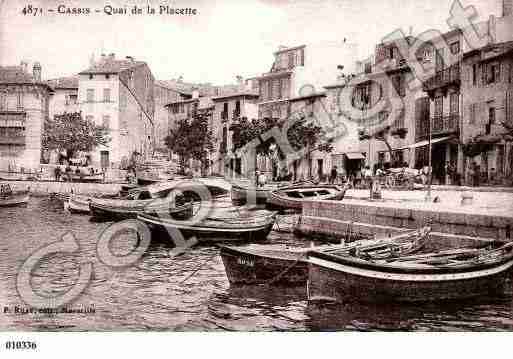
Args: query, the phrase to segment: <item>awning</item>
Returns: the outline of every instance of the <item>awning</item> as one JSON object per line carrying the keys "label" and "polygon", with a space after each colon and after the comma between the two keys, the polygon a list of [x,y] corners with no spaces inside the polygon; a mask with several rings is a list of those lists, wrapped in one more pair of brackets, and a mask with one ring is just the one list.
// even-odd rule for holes
{"label": "awning", "polygon": [[[408,148],[416,148],[425,146],[429,145],[429,140],[425,140],[416,143],[412,145],[408,146]],[[431,144],[433,144],[441,142],[446,141],[452,137],[449,136],[445,137],[435,138],[431,140]]]}
{"label": "awning", "polygon": [[365,159],[365,156],[360,152],[351,152],[349,153],[345,153],[348,159],[353,160]]}

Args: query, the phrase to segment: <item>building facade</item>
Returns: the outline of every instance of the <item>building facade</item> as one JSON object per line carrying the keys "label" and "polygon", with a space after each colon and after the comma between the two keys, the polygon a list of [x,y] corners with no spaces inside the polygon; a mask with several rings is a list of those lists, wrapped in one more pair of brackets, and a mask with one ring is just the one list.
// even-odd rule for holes
{"label": "building facade", "polygon": [[26,171],[36,171],[39,167],[41,156],[41,138],[45,121],[49,115],[49,102],[53,91],[49,85],[41,80],[41,66],[38,62],[33,65],[32,73],[28,72],[27,63],[22,63],[21,66],[12,66],[0,67],[0,171],[11,171],[15,172]]}
{"label": "building facade", "polygon": [[179,99],[183,97],[183,92],[179,92],[176,88],[170,86],[163,81],[156,81],[154,93],[155,97],[155,149],[164,150],[166,146],[164,141],[170,130],[169,111],[166,107],[169,103],[179,101]]}
{"label": "building facade", "polygon": [[155,81],[150,69],[145,62],[137,61],[130,57],[121,60],[115,58],[114,54],[104,55],[97,61],[91,64],[89,68],[79,73],[79,85],[78,96],[79,108],[84,117],[108,128],[110,132],[111,142],[106,146],[102,146],[91,152],[91,164],[105,168],[117,168],[124,167],[134,153],[140,154],[144,160],[151,156],[154,146],[154,128],[155,102],[154,97]]}
{"label": "building facade", "polygon": [[485,145],[484,151],[475,156],[467,156],[463,153],[460,154],[459,168],[469,182],[468,174],[471,162],[474,162],[480,166],[482,180],[486,182],[500,182],[510,176],[513,163],[512,140],[504,135],[507,131],[503,124],[513,125],[513,41],[507,43],[493,44],[466,54],[462,66],[462,78],[461,91],[463,95],[462,112],[462,130],[460,136],[461,143],[477,142]]}
{"label": "building facade", "polygon": [[213,98],[214,107],[212,127],[213,136],[216,140],[212,160],[212,169],[215,174],[232,177],[247,173],[248,165],[241,157],[236,155],[234,151],[231,126],[241,118],[246,118],[250,120],[258,118],[258,109],[256,103],[258,99],[258,93],[252,91],[248,90],[238,91],[230,94],[219,96]]}
{"label": "building facade", "polygon": [[68,77],[64,77],[46,81],[48,85],[53,88],[54,92],[50,98],[49,109],[49,115],[51,119],[56,115],[67,113],[73,113],[79,111],[78,96],[78,88],[79,76],[72,76]]}

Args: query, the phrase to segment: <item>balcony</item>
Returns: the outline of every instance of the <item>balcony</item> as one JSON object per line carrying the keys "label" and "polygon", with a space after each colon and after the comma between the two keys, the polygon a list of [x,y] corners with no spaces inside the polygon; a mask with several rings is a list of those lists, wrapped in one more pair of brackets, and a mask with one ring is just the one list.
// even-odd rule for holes
{"label": "balcony", "polygon": [[[459,114],[452,114],[445,116],[435,116],[431,118],[432,124],[431,133],[431,137],[435,137],[457,133],[459,132]],[[420,141],[429,139],[429,123],[425,122],[427,123],[417,124],[416,133],[416,141]]]}
{"label": "balcony", "polygon": [[24,146],[26,143],[26,138],[24,135],[20,136],[14,136],[0,135],[0,145],[13,145]]}
{"label": "balcony", "polygon": [[430,93],[437,89],[442,88],[446,88],[452,85],[455,86],[459,86],[461,82],[461,73],[459,64],[457,64],[440,71],[439,71],[432,77],[425,81],[423,87],[424,91]]}
{"label": "balcony", "polygon": [[4,110],[0,110],[0,122],[8,122],[12,121],[19,122],[23,122],[26,120],[27,114],[25,110],[15,111],[9,110],[11,111]]}

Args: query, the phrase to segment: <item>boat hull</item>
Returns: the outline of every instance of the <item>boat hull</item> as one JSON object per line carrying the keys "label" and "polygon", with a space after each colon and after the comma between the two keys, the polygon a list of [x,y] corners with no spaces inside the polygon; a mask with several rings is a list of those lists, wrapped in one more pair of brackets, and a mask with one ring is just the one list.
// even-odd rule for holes
{"label": "boat hull", "polygon": [[466,299],[486,295],[504,293],[513,265],[513,259],[494,267],[458,273],[432,274],[424,274],[390,273],[368,268],[360,268],[328,260],[318,257],[309,257],[309,265],[307,289],[309,301],[322,300],[340,302],[356,301],[369,302],[416,302]]}
{"label": "boat hull", "polygon": [[271,231],[274,224],[274,216],[267,220],[257,224],[237,227],[237,226],[216,227],[200,223],[192,225],[187,221],[166,220],[146,213],[138,215],[138,219],[146,223],[152,232],[152,239],[167,241],[171,240],[175,244],[173,239],[170,234],[178,229],[185,239],[195,236],[199,242],[215,242],[238,241],[256,241],[265,240]]}
{"label": "boat hull", "polygon": [[235,247],[229,247],[223,246],[220,253],[230,285],[266,285],[289,286],[306,286],[308,275],[308,264],[304,255],[300,253],[295,253],[287,257],[278,255],[268,255],[256,253],[239,249]]}
{"label": "boat hull", "polygon": [[[266,204],[269,198],[270,194],[270,190],[262,189],[252,189],[239,187],[234,185],[231,190],[231,198],[233,203],[239,204],[243,204],[247,203],[249,198],[255,198],[257,204]],[[251,190],[252,194],[248,194]]]}
{"label": "boat hull", "polygon": [[345,195],[345,190],[341,188],[334,186],[325,186],[324,188],[330,189],[334,191],[328,195],[309,197],[298,199],[300,198],[293,198],[289,197],[285,194],[287,190],[301,189],[305,190],[312,189],[323,189],[322,186],[310,186],[306,187],[302,186],[297,186],[295,187],[290,187],[270,192],[268,203],[274,208],[287,209],[302,210],[303,202],[306,200],[313,200],[317,199],[322,200],[342,200]]}
{"label": "boat hull", "polygon": [[[127,207],[102,205],[93,201],[89,205],[89,209],[92,217],[101,220],[116,220],[114,221],[129,219],[137,219],[138,215],[142,213],[143,211],[151,209],[150,205],[133,206]],[[169,214],[174,217],[186,218],[192,214],[192,205],[188,204],[183,206],[169,209]],[[130,203],[136,200],[128,200]]]}
{"label": "boat hull", "polygon": [[69,212],[76,214],[88,214],[90,213],[89,204],[89,198],[87,197],[75,197],[72,194],[67,202],[67,208]]}
{"label": "boat hull", "polygon": [[0,207],[7,207],[22,206],[27,204],[30,198],[30,195],[28,191],[24,191],[22,192],[14,193],[10,195],[4,197],[0,197]]}

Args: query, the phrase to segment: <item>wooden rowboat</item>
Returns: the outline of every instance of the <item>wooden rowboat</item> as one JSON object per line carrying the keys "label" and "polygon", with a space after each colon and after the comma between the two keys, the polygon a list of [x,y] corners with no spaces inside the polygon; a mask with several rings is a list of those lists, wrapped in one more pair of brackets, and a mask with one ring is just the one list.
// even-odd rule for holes
{"label": "wooden rowboat", "polygon": [[165,198],[161,199],[136,200],[120,199],[105,199],[91,198],[89,202],[89,209],[93,218],[101,220],[114,220],[135,219],[141,213],[145,211],[159,211],[163,212],[165,209],[169,215],[180,217],[186,217],[192,215],[192,204],[177,205],[170,199]]}
{"label": "wooden rowboat", "polygon": [[10,207],[15,206],[26,205],[30,198],[30,190],[23,190],[13,191],[9,184],[2,184],[0,190],[0,207]]}
{"label": "wooden rowboat", "polygon": [[295,186],[287,187],[272,191],[268,200],[269,204],[275,207],[285,209],[292,209],[301,210],[304,201],[313,199],[324,200],[342,200],[346,192],[346,188],[334,185],[302,185],[300,186]]}
{"label": "wooden rowboat", "polygon": [[157,213],[141,213],[137,218],[147,224],[150,228],[154,237],[158,239],[174,241],[173,234],[178,230],[184,238],[197,237],[199,242],[251,241],[252,240],[265,240],[272,229],[275,221],[276,213],[265,210],[249,211],[232,211],[218,212],[198,221],[193,218],[190,220],[177,220],[168,216],[162,216]]}
{"label": "wooden rowboat", "polygon": [[270,196],[271,191],[276,188],[267,186],[265,187],[243,186],[233,184],[231,191],[231,198],[233,203],[240,204],[244,204],[248,202],[255,201],[255,204],[266,204]]}
{"label": "wooden rowboat", "polygon": [[216,198],[227,194],[227,190],[214,184],[194,180],[192,181],[170,181],[137,188],[130,190],[126,198],[106,200],[103,199],[91,198],[89,207],[93,216],[99,219],[119,219],[136,218],[138,214],[145,211],[156,212],[163,211],[181,217],[189,215],[191,210],[189,207],[186,212],[176,211],[169,204],[175,200],[168,198],[172,192],[180,193],[180,200],[175,201],[179,204],[194,201],[199,201],[202,195],[212,198]]}
{"label": "wooden rowboat", "polygon": [[89,205],[91,197],[72,194],[71,194],[68,200],[64,203],[65,209],[72,213],[81,214],[89,214],[90,212]]}
{"label": "wooden rowboat", "polygon": [[[297,286],[306,286],[308,275],[308,267],[307,254],[314,248],[287,248],[269,245],[252,245],[240,247],[222,246],[220,252],[230,284],[235,285],[264,285]],[[323,245],[315,247],[315,250],[328,253],[335,252],[340,255],[352,255],[356,253],[388,259],[395,257],[399,253],[413,253],[421,249],[425,243],[430,229],[426,227],[419,230],[389,238],[357,241],[349,244],[333,245]]]}
{"label": "wooden rowboat", "polygon": [[448,253],[441,255],[437,253],[399,258],[393,261],[365,259],[356,257],[311,250],[308,254],[309,270],[307,288],[309,301],[324,300],[343,302],[353,300],[369,302],[381,302],[398,301],[413,302],[464,299],[491,294],[501,294],[505,291],[513,266],[513,243],[509,243],[493,250],[483,249],[478,251],[466,250],[455,250],[460,254]]}

